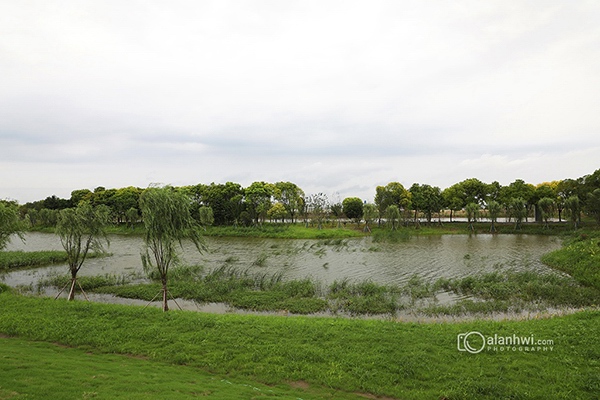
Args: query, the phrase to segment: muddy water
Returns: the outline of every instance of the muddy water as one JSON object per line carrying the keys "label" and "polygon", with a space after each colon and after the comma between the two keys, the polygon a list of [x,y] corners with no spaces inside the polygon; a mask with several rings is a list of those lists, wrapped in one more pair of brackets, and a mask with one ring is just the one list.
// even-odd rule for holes
{"label": "muddy water", "polygon": [[[234,238],[206,238],[207,252],[200,254],[189,244],[184,244],[183,259],[186,264],[200,264],[208,270],[227,264],[243,270],[272,273],[283,272],[286,279],[312,278],[328,284],[336,280],[347,279],[359,281],[367,279],[386,284],[395,283],[401,284],[416,274],[427,280],[434,280],[441,277],[460,277],[482,272],[506,269],[531,270],[543,273],[554,273],[539,261],[541,255],[560,247],[559,239],[553,237],[529,235],[481,235],[449,235],[413,237],[397,243],[376,243],[370,238],[335,240],[309,240]],[[127,274],[142,274],[140,255],[143,245],[142,238],[114,235],[110,239],[110,257],[87,260],[81,271],[80,275]],[[15,271],[4,275],[1,279],[10,286],[35,284],[39,280],[49,275],[67,273],[66,264],[35,269]],[[6,250],[61,250],[60,240],[55,234],[27,233],[25,244],[16,238]]]}

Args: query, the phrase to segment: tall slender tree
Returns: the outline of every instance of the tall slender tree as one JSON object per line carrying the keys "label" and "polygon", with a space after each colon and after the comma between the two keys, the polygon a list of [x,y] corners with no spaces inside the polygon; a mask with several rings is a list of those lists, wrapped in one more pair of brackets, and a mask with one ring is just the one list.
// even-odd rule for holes
{"label": "tall slender tree", "polygon": [[190,213],[190,198],[183,193],[175,191],[172,187],[150,187],[145,190],[140,197],[140,205],[146,230],[144,238],[145,251],[142,255],[143,268],[148,272],[154,268],[158,271],[162,285],[162,297],[163,311],[168,311],[168,275],[170,267],[178,264],[179,260],[177,246],[182,247],[184,239],[191,241],[200,253],[205,249],[199,229]]}
{"label": "tall slender tree", "polygon": [[569,211],[571,220],[573,224],[573,228],[577,230],[580,216],[581,209],[580,198],[576,195],[572,195],[566,199],[565,204],[565,208]]}
{"label": "tall slender tree", "polygon": [[554,212],[555,208],[555,202],[553,198],[549,197],[543,197],[538,201],[537,206],[539,210],[541,218],[544,222],[544,228],[549,230],[549,225],[548,221]]}
{"label": "tall slender tree", "polygon": [[93,207],[88,203],[82,202],[75,208],[69,208],[61,210],[58,214],[56,232],[60,238],[63,247],[67,254],[67,261],[71,277],[70,292],[69,290],[68,300],[74,300],[77,281],[77,275],[83,265],[90,250],[98,252],[103,252],[105,243],[108,247],[109,242],[105,232],[105,228],[110,219],[110,209],[104,205]]}
{"label": "tall slender tree", "polygon": [[477,220],[479,212],[479,205],[473,202],[471,202],[465,206],[465,212],[466,212],[469,225],[469,229],[473,232],[474,232],[474,223]]}
{"label": "tall slender tree", "polygon": [[500,205],[497,201],[493,200],[489,200],[487,203],[486,208],[488,212],[491,223],[490,232],[496,232],[496,225],[495,227],[496,222],[501,210],[501,206]]}

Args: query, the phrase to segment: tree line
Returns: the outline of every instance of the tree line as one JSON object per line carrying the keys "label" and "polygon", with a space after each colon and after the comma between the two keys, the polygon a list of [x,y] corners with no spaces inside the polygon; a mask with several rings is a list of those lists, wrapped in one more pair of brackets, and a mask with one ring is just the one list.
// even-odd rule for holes
{"label": "tree line", "polygon": [[[575,225],[580,223],[582,214],[592,217],[600,225],[600,169],[577,179],[567,179],[534,185],[518,179],[508,185],[503,186],[497,182],[485,183],[476,178],[466,179],[442,190],[438,187],[426,184],[415,183],[407,188],[397,181],[376,187],[373,201],[365,201],[357,197],[348,197],[342,200],[336,195],[329,196],[323,193],[306,194],[299,186],[291,182],[272,183],[257,181],[246,187],[234,182],[190,185],[172,188],[189,198],[191,216],[203,226],[212,225],[257,226],[268,220],[309,223],[321,228],[325,220],[345,220],[364,221],[366,231],[375,223],[387,222],[393,228],[402,223],[411,223],[417,226],[423,221],[430,223],[444,213],[452,220],[458,211],[473,223],[483,213],[492,220],[492,230],[498,216],[508,217],[518,229],[521,223],[532,218],[547,225],[550,218],[566,219]],[[32,226],[56,226],[60,210],[74,207],[83,202],[94,207],[103,206],[107,208],[112,222],[116,224],[134,224],[142,221],[140,198],[146,189],[131,187],[108,189],[99,186],[93,190],[85,189],[74,190],[68,200],[55,196],[18,206],[21,217],[28,219]],[[3,201],[8,207],[11,202]]]}

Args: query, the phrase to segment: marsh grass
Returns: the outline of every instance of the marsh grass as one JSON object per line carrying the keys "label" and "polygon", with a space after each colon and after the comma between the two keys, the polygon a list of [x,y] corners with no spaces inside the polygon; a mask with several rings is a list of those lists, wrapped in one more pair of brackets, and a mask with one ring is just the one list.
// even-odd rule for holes
{"label": "marsh grass", "polygon": [[360,237],[365,235],[360,231],[352,228],[330,228],[318,229],[314,227],[306,227],[301,224],[271,224],[265,223],[260,226],[252,227],[246,227],[220,226],[208,227],[203,234],[207,236],[228,237],[252,237],[271,238],[294,239],[339,239]]}
{"label": "marsh grass", "polygon": [[[471,313],[484,314],[503,312],[520,312],[525,309],[542,310],[549,308],[575,308],[600,305],[600,289],[579,284],[574,278],[557,274],[540,274],[535,272],[511,270],[486,273],[451,279],[443,278],[431,282],[415,274],[403,284],[393,285],[382,285],[369,280],[356,282],[348,279],[337,280],[325,287],[312,279],[287,280],[283,273],[252,272],[248,269],[239,269],[229,263],[205,273],[201,266],[174,269],[169,285],[172,296],[202,303],[219,302],[240,309],[259,311],[282,311],[304,314],[324,312],[354,315],[396,315],[398,311],[404,310],[431,315],[462,315]],[[133,298],[149,301],[158,293],[159,283],[130,284],[128,278],[107,275],[98,277],[83,277],[82,284],[84,289],[104,293],[110,293],[120,297]],[[68,281],[68,276],[57,276],[41,282],[41,286],[54,286],[59,287]],[[459,299],[451,304],[437,304],[440,292],[456,295]]]}
{"label": "marsh grass", "polygon": [[[67,254],[63,251],[34,251],[30,252],[20,251],[2,251],[0,254],[0,271],[7,271],[12,269],[38,267],[54,264],[65,263],[67,260]],[[103,256],[102,254],[95,253],[91,253],[87,256],[91,258]]]}

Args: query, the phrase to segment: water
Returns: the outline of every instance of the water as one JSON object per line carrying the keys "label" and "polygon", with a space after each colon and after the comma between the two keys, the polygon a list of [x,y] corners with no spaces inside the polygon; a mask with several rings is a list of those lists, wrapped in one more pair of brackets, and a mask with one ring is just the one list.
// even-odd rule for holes
{"label": "water", "polygon": [[[435,280],[442,277],[448,278],[506,269],[527,270],[543,273],[555,273],[540,262],[540,255],[561,247],[556,237],[528,235],[479,235],[416,236],[397,243],[376,243],[370,237],[339,240],[306,240],[239,238],[206,238],[207,252],[199,254],[191,244],[184,244],[183,259],[186,264],[201,264],[208,270],[227,264],[243,270],[271,273],[283,272],[286,279],[300,279],[308,277],[329,284],[336,280],[346,279],[360,281],[368,279],[382,284],[402,284],[416,274],[427,280]],[[79,275],[130,274],[142,274],[140,254],[144,245],[141,237],[111,235],[109,251],[112,255],[105,258],[87,259]],[[53,274],[66,274],[68,270],[66,264],[7,273],[0,278],[10,286],[35,284],[41,279]],[[7,250],[62,250],[59,238],[53,234],[35,232],[26,234],[26,243],[14,238]]]}

